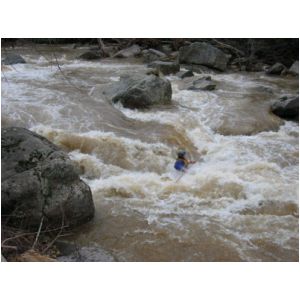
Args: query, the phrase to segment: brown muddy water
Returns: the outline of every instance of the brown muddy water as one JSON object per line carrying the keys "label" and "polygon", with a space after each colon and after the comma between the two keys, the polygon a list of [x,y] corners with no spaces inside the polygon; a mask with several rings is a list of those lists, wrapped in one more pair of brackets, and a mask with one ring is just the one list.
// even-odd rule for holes
{"label": "brown muddy water", "polygon": [[[130,110],[107,102],[100,93],[107,84],[118,81],[121,75],[146,73],[147,69],[139,60],[126,60],[106,59],[95,62],[86,62],[75,58],[86,49],[82,48],[74,50],[68,47],[50,48],[44,45],[37,48],[19,48],[12,50],[23,55],[28,64],[11,66],[2,68],[2,126],[22,126],[41,134],[69,152],[70,157],[80,166],[82,178],[91,188],[96,209],[95,219],[78,230],[73,238],[81,246],[98,246],[110,253],[119,261],[298,261],[299,250],[298,199],[298,147],[299,133],[298,123],[281,120],[269,112],[270,103],[283,95],[298,93],[298,79],[292,78],[267,77],[262,73],[229,73],[211,75],[217,83],[217,90],[210,92],[197,92],[180,89],[180,80],[174,76],[167,76],[172,83],[173,105],[166,107],[158,107],[145,111]],[[175,179],[178,174],[172,169],[177,148],[186,148],[198,162],[176,184]],[[53,55],[54,50],[64,75],[58,70]]]}

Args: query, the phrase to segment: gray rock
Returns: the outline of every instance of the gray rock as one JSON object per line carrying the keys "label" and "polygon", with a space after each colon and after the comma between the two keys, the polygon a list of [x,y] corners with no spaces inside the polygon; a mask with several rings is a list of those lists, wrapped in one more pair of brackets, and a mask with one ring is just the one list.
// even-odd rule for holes
{"label": "gray rock", "polygon": [[94,206],[90,189],[79,177],[76,168],[66,154],[53,144],[46,139],[26,129],[17,127],[10,127],[1,129],[2,134],[1,141],[2,190],[1,193],[2,199],[1,203],[2,213],[6,215],[12,214],[10,221],[15,225],[21,227],[39,226],[42,216],[44,216],[43,225],[61,226],[63,217],[65,225],[74,226],[81,224],[91,219],[94,214]]}
{"label": "gray rock", "polygon": [[210,76],[205,76],[207,77],[200,78],[194,81],[193,80],[193,85],[189,88],[187,89],[194,90],[205,90],[203,91],[209,90],[207,91],[214,90],[216,87],[216,83],[215,83],[212,81]]}
{"label": "gray rock", "polygon": [[272,112],[278,116],[282,118],[290,119],[299,117],[299,96],[295,96],[289,97],[285,96],[274,102],[271,107]]}
{"label": "gray rock", "polygon": [[210,76],[205,76],[195,80],[192,78],[184,78],[180,85],[179,83],[179,88],[182,89],[197,91],[210,91],[215,89],[216,87],[216,83],[213,81],[212,80]]}
{"label": "gray rock", "polygon": [[25,64],[26,62],[20,55],[16,54],[9,54],[2,60],[2,64],[6,65],[21,64]]}
{"label": "gray rock", "polygon": [[174,60],[178,60],[179,52],[180,51],[174,51],[169,54],[170,59]]}
{"label": "gray rock", "polygon": [[227,55],[217,48],[214,47],[207,43],[196,42],[188,46],[184,46],[179,49],[179,62],[182,63],[191,64],[202,65],[224,71],[226,70],[227,65],[229,58]]}
{"label": "gray rock", "polygon": [[249,62],[249,58],[243,57],[239,57],[234,59],[233,59],[231,63],[231,65],[238,65],[247,64]]}
{"label": "gray rock", "polygon": [[142,77],[137,77],[131,76],[121,77],[120,82],[114,84],[109,91],[106,92],[106,94],[114,103],[121,102],[123,106],[131,109],[138,108],[148,108],[153,105],[158,104],[171,104],[172,90],[170,82],[166,79],[153,75],[147,75]]}
{"label": "gray rock", "polygon": [[183,79],[187,77],[193,77],[194,75],[194,73],[190,70],[186,70],[188,71],[181,71],[176,74],[179,78]]}
{"label": "gray rock", "polygon": [[160,51],[150,48],[151,49],[148,49],[149,52],[156,55],[157,57],[161,58],[165,58],[167,55],[164,53]]}
{"label": "gray rock", "polygon": [[149,48],[151,49],[144,50],[142,51],[143,57],[145,63],[148,63],[162,59],[166,59],[167,57],[167,55],[160,51],[153,49]]}
{"label": "gray rock", "polygon": [[165,75],[172,74],[172,73],[176,73],[180,70],[180,66],[178,63],[170,62],[154,61],[148,65],[148,67],[153,68],[155,68],[160,72]]}
{"label": "gray rock", "polygon": [[221,72],[202,65],[186,65],[184,64],[180,66],[195,73],[202,74],[215,74]]}
{"label": "gray rock", "polygon": [[113,57],[122,58],[127,58],[134,57],[140,54],[141,52],[141,48],[137,45],[132,45],[131,47],[121,50],[114,55]]}
{"label": "gray rock", "polygon": [[161,50],[166,54],[168,55],[172,53],[173,49],[172,51],[172,46],[167,44],[161,46]]}
{"label": "gray rock", "polygon": [[157,56],[157,55],[150,52],[148,51],[150,50],[144,50],[142,51],[143,61],[145,63],[151,63],[151,62],[159,60],[159,56]]}
{"label": "gray rock", "polygon": [[117,260],[108,252],[96,244],[91,246],[83,247],[78,247],[76,244],[64,241],[59,241],[54,244],[59,250],[62,256],[57,257],[57,261],[66,262],[113,262]]}
{"label": "gray rock", "polygon": [[276,63],[270,67],[266,72],[266,74],[271,75],[279,75],[287,68],[281,63]]}
{"label": "gray rock", "polygon": [[254,64],[249,63],[246,67],[246,71],[253,72],[262,72],[267,70],[268,66],[265,64],[261,62],[256,62],[258,63],[252,63]]}
{"label": "gray rock", "polygon": [[84,53],[79,56],[80,59],[89,60],[96,60],[101,58],[101,56],[99,52],[94,50],[92,51],[88,51]]}
{"label": "gray rock", "polygon": [[290,66],[289,72],[296,75],[299,75],[299,61],[295,61],[291,67]]}
{"label": "gray rock", "polygon": [[111,57],[117,53],[119,49],[118,48],[117,46],[105,46],[103,49],[105,53],[106,53]]}

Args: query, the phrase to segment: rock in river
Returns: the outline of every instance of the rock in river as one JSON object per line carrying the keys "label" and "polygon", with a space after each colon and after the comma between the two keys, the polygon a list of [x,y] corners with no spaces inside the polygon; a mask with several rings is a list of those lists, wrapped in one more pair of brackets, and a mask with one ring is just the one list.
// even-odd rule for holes
{"label": "rock in river", "polygon": [[211,76],[205,76],[195,79],[190,77],[186,78],[183,79],[182,82],[179,83],[179,88],[182,89],[197,91],[210,91],[215,89],[216,87],[216,82],[211,79]]}
{"label": "rock in river", "polygon": [[270,67],[266,72],[266,74],[271,75],[279,75],[287,68],[281,63],[276,63]]}
{"label": "rock in river", "polygon": [[226,70],[227,65],[229,58],[227,55],[217,48],[207,43],[196,42],[190,45],[181,47],[179,51],[179,62],[182,63],[191,64],[202,65],[224,71]]}
{"label": "rock in river", "polygon": [[180,71],[176,74],[179,78],[183,79],[187,77],[193,77],[194,75],[194,73],[190,70],[186,70],[188,71]]}
{"label": "rock in river", "polygon": [[289,70],[289,72],[295,75],[299,75],[299,61],[295,61],[292,65]]}
{"label": "rock in river", "polygon": [[166,75],[179,72],[180,68],[180,65],[177,63],[172,62],[154,61],[147,66],[156,69],[163,74]]}
{"label": "rock in river", "polygon": [[6,65],[19,64],[25,64],[26,62],[20,55],[16,54],[9,54],[2,60],[2,64]]}
{"label": "rock in river", "polygon": [[88,51],[86,52],[85,52],[78,57],[78,58],[86,60],[93,60],[100,59],[101,57],[100,53],[98,52],[100,51]]}
{"label": "rock in river", "polygon": [[285,96],[274,102],[271,107],[272,112],[278,116],[282,118],[290,119],[293,118],[298,118],[299,116],[299,96],[296,96],[290,97]]}
{"label": "rock in river", "polygon": [[141,52],[141,48],[137,45],[132,45],[131,47],[121,50],[114,55],[114,57],[121,58],[127,58],[134,57],[140,54]]}
{"label": "rock in river", "polygon": [[2,128],[1,147],[2,185],[1,198],[2,215],[10,215],[9,221],[16,226],[21,227],[39,226],[42,216],[44,216],[43,223],[45,225],[61,226],[62,222],[66,225],[75,226],[86,222],[92,218],[94,214],[94,206],[90,189],[79,177],[74,165],[65,152],[61,151],[58,147],[53,144],[46,139],[24,128],[16,127]]}
{"label": "rock in river", "polygon": [[113,91],[109,93],[111,93],[111,99],[113,103],[120,102],[124,105],[122,106],[133,109],[138,108],[148,108],[153,105],[160,104],[171,104],[172,91],[171,84],[167,79],[163,78],[153,75],[145,75],[147,76],[139,77],[127,76],[121,77],[120,82],[116,83],[113,87]]}

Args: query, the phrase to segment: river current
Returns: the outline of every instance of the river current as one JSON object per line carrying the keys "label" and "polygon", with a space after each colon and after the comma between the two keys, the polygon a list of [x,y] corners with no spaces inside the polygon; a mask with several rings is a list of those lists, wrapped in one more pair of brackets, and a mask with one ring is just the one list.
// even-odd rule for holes
{"label": "river current", "polygon": [[[285,121],[270,113],[270,103],[281,96],[298,93],[298,78],[288,78],[267,76],[263,73],[234,73],[208,74],[218,83],[215,91],[190,91],[182,89],[182,81],[176,76],[167,76],[172,85],[172,105],[152,108],[144,111],[126,109],[120,105],[113,105],[103,98],[102,90],[109,84],[118,81],[123,74],[145,74],[148,68],[139,60],[106,59],[91,62],[75,59],[85,48],[39,46],[13,49],[23,56],[27,64],[2,67],[2,87],[1,92],[2,126],[22,126],[41,134],[68,152],[72,160],[78,165],[82,178],[91,188],[96,209],[94,220],[80,228],[73,237],[80,246],[98,246],[110,253],[119,261],[298,261],[299,249],[299,205],[298,201],[299,147],[299,127],[297,122]],[[180,180],[176,182],[177,175],[173,168],[176,152],[179,148],[185,148],[196,162]],[[62,71],[57,67],[56,58]]]}

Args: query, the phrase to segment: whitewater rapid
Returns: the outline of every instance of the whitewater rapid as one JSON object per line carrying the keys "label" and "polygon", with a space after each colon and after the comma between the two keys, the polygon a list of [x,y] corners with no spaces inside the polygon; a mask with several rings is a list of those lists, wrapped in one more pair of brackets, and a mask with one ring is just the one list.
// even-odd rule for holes
{"label": "whitewater rapid", "polygon": [[[2,126],[23,126],[44,136],[67,151],[78,168],[82,178],[91,188],[96,208],[95,220],[79,229],[74,238],[82,246],[97,245],[112,254],[120,261],[298,261],[299,226],[298,182],[299,166],[298,154],[299,130],[298,123],[282,120],[269,112],[271,102],[283,95],[298,93],[298,79],[269,77],[261,73],[246,73],[210,74],[217,83],[217,90],[198,92],[183,90],[179,79],[175,76],[167,76],[172,83],[173,103],[170,107],[158,107],[144,111],[132,110],[108,103],[101,92],[106,85],[118,81],[123,74],[146,74],[147,68],[138,60],[114,60],[110,59],[94,62],[86,62],[75,58],[82,49],[73,50],[67,47],[55,49],[63,74],[52,61],[51,51],[45,47],[38,53],[30,49],[18,48],[28,63],[2,69]],[[175,183],[174,159],[178,148],[185,148],[197,162],[179,181]]]}

